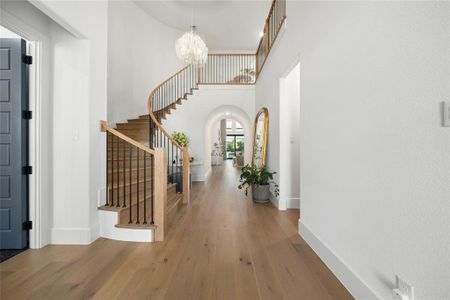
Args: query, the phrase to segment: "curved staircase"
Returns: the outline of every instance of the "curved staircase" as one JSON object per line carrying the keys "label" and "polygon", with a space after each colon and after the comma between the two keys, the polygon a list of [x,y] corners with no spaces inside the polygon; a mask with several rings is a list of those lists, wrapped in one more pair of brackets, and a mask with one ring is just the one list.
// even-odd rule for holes
{"label": "curved staircase", "polygon": [[168,229],[168,219],[180,204],[186,204],[190,202],[189,159],[189,149],[181,147],[163,127],[162,122],[185,100],[202,84],[229,85],[254,84],[259,75],[286,17],[286,9],[285,0],[273,0],[268,16],[265,22],[264,33],[259,42],[256,53],[210,53],[205,66],[199,67],[192,65],[186,66],[156,87],[148,96],[148,114],[116,124],[115,128],[109,126],[105,121],[101,121],[101,131],[106,132],[107,139],[106,148],[107,157],[106,172],[107,176],[105,204],[99,208],[100,214],[100,235],[112,239],[149,242],[163,241]]}

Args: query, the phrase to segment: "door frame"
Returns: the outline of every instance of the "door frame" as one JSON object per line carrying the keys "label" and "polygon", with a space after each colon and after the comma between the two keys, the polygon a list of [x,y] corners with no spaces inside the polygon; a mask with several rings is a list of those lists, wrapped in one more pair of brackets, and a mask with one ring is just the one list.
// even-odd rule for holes
{"label": "door frame", "polygon": [[[245,137],[243,133],[241,134],[226,134],[226,137],[234,137],[234,156],[235,158],[237,153],[236,151],[237,141],[237,137],[243,137],[245,140]],[[232,159],[234,158],[227,158],[229,157],[225,158],[228,160]],[[244,152],[245,150],[245,143],[244,145]]]}
{"label": "door frame", "polygon": [[[288,75],[298,66],[300,66],[300,74],[301,72],[301,68],[300,53],[298,53],[293,61],[286,67],[284,72],[280,76],[278,85],[279,87],[279,96],[280,104],[279,115],[280,113],[278,126],[279,128],[279,135],[285,131],[285,127],[281,124],[283,119],[281,115],[283,111],[282,100],[285,99],[285,80]],[[293,208],[292,202],[298,202],[299,209],[301,204],[301,189],[298,197],[291,198],[292,195],[280,195],[278,206],[278,210],[285,210],[289,208]],[[282,178],[284,174],[283,165],[281,159],[284,150],[285,150],[282,138],[280,136],[279,151],[279,163],[280,167],[279,174],[280,185],[283,185]],[[296,183],[300,185],[301,177],[300,166],[299,168],[299,181]],[[301,146],[301,133],[299,139],[299,143]],[[300,153],[299,154],[299,164],[301,164]],[[298,117],[300,118],[300,114],[301,108],[300,109]],[[299,100],[301,105],[301,94]],[[298,84],[301,89],[300,84],[299,80]]]}
{"label": "door frame", "polygon": [[[29,151],[29,165],[31,165],[33,170],[31,175],[29,175],[29,197],[28,201],[29,215],[29,220],[32,221],[32,228],[29,232],[29,247],[33,249],[39,249],[49,242],[43,240],[42,211],[49,207],[42,207],[42,186],[41,161],[42,147],[41,142],[42,130],[41,117],[43,93],[43,68],[42,66],[44,45],[48,44],[48,39],[39,32],[24,23],[14,16],[3,10],[0,25],[8,29],[22,37],[29,42],[29,48],[27,45],[27,50],[33,57],[33,62],[29,67],[29,110],[31,110],[33,115],[29,123],[29,139],[28,143]],[[46,95],[49,96],[47,90]]]}

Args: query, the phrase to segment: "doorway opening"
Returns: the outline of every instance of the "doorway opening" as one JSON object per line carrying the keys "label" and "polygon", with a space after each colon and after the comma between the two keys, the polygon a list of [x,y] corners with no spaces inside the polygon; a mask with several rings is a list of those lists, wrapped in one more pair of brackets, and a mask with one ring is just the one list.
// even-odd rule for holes
{"label": "doorway opening", "polygon": [[205,157],[207,157],[205,166],[208,174],[211,170],[211,166],[223,165],[224,161],[232,160],[234,167],[241,167],[251,162],[252,127],[250,118],[247,113],[237,106],[229,105],[224,105],[211,112],[206,123],[205,129]]}
{"label": "doorway opening", "polygon": [[30,231],[32,227],[30,219],[30,177],[32,170],[30,163],[30,144],[29,121],[32,117],[30,106],[30,83],[33,43],[0,25],[0,114],[1,118],[0,125],[0,260],[3,261],[27,249],[30,245]]}
{"label": "doorway opening", "polygon": [[293,208],[300,208],[300,64],[297,60],[287,71],[284,76],[280,79],[280,117],[279,132],[280,142],[279,146],[280,160],[280,171],[279,175],[280,185],[280,192],[279,209],[282,210]]}
{"label": "doorway opening", "polygon": [[225,119],[221,121],[226,123],[226,154],[225,159],[232,159],[236,160],[236,158],[243,156],[244,152],[244,131],[243,126],[239,122],[232,119]]}

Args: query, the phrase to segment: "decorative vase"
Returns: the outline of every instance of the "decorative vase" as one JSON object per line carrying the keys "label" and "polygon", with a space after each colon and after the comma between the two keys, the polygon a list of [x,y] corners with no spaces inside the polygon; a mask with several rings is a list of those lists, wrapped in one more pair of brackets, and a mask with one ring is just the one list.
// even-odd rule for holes
{"label": "decorative vase", "polygon": [[266,185],[252,185],[252,198],[254,202],[259,203],[268,203],[270,200],[270,185],[268,184]]}

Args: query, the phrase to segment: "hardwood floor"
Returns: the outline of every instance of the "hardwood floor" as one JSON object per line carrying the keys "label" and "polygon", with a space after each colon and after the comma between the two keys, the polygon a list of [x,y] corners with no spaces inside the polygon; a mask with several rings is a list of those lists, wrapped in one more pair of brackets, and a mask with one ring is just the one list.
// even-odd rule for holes
{"label": "hardwood floor", "polygon": [[163,242],[151,244],[122,242],[105,239],[99,239],[89,246],[48,246],[39,250],[28,250],[7,261],[0,264],[0,299],[7,299],[223,299],[353,299],[348,292],[297,233],[298,210],[279,211],[271,204],[263,205],[255,204],[237,189],[238,171],[231,166],[214,167],[211,177],[206,184],[194,184],[190,206],[183,207],[173,214],[167,239]]}

